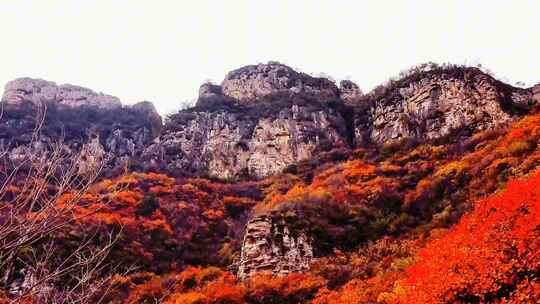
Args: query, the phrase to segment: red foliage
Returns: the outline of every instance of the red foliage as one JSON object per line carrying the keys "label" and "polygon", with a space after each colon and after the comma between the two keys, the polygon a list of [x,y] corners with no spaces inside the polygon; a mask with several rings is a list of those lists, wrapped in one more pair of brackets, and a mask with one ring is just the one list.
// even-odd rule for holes
{"label": "red foliage", "polygon": [[400,300],[404,303],[482,302],[506,299],[518,299],[522,297],[534,297],[534,301],[540,301],[538,294],[538,284],[540,269],[540,172],[526,180],[510,182],[506,190],[480,202],[472,213],[464,217],[456,227],[442,239],[433,241],[418,255],[418,263],[407,270],[408,278],[403,284],[406,291]]}
{"label": "red foliage", "polygon": [[[141,273],[115,278],[115,291],[110,300],[121,299],[128,303],[141,303],[162,299],[168,303],[351,303],[365,302],[403,303],[478,302],[496,301],[514,303],[538,301],[540,292],[539,271],[540,256],[540,205],[536,188],[540,185],[539,174],[526,181],[509,183],[508,190],[477,203],[477,199],[503,188],[509,179],[527,174],[540,165],[540,115],[530,115],[509,129],[479,133],[466,141],[437,146],[428,144],[384,154],[374,148],[359,149],[349,161],[303,170],[301,175],[285,174],[261,181],[232,184],[214,182],[204,179],[174,179],[162,174],[134,173],[98,183],[82,200],[75,214],[79,224],[121,230],[122,234],[110,257],[112,261],[140,267]],[[243,284],[223,268],[230,264],[238,253],[246,221],[252,213],[264,213],[281,217],[295,229],[302,229],[313,237],[318,262],[313,263],[311,272],[275,278],[262,274]],[[418,256],[416,265],[409,268],[418,249],[425,244],[428,235],[435,236],[455,223],[474,207],[474,211],[465,217],[446,235],[431,242]],[[76,238],[81,228],[75,228],[65,237]],[[12,188],[9,195],[18,195],[18,188]]]}
{"label": "red foliage", "polygon": [[325,286],[326,282],[322,277],[316,276],[310,274],[294,273],[283,277],[274,277],[263,274],[252,277],[249,282],[248,300],[250,303],[273,304],[288,304],[304,303],[313,298],[319,288]]}
{"label": "red foliage", "polygon": [[[109,230],[121,231],[121,236],[111,254],[111,260],[120,261],[127,266],[135,264],[145,270],[159,273],[172,272],[186,265],[208,264],[223,265],[231,262],[230,248],[238,248],[241,237],[242,220],[255,204],[260,195],[255,183],[240,183],[235,185],[215,183],[202,179],[174,179],[162,174],[148,173],[132,173],[113,180],[106,180],[95,185],[89,194],[84,197],[80,205],[75,211],[75,216],[80,218],[79,223]],[[72,234],[77,235],[77,227]]]}

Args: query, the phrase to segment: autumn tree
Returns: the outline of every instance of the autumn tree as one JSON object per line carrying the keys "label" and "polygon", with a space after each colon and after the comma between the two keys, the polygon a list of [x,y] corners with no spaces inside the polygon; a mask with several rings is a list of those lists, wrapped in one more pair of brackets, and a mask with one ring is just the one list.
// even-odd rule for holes
{"label": "autumn tree", "polygon": [[4,293],[9,302],[34,301],[45,303],[89,303],[100,302],[94,296],[106,279],[104,261],[115,238],[113,234],[96,235],[92,229],[78,229],[86,234],[69,237],[71,242],[62,237],[77,231],[77,219],[73,213],[74,207],[83,202],[83,198],[100,174],[103,160],[97,157],[89,161],[84,155],[86,151],[72,152],[62,142],[48,143],[45,148],[40,140],[40,133],[45,115],[44,109],[37,117],[35,129],[22,158],[14,158],[8,149],[0,153],[0,275],[0,294]]}

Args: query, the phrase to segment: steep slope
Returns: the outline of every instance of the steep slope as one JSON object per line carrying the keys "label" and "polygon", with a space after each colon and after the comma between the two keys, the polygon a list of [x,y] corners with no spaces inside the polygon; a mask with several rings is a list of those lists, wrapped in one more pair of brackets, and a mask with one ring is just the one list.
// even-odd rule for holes
{"label": "steep slope", "polygon": [[199,100],[194,108],[184,110],[170,117],[158,142],[147,149],[145,155],[147,161],[163,167],[167,171],[186,171],[226,179],[232,179],[244,177],[260,178],[279,173],[289,165],[311,157],[318,151],[326,150],[334,147],[347,146],[347,126],[340,110],[341,103],[337,87],[331,82],[325,79],[312,77],[296,72],[290,68],[276,63],[270,63],[244,67],[228,74],[220,86],[205,84],[201,86]]}
{"label": "steep slope", "polygon": [[400,301],[404,303],[477,302],[491,302],[508,300],[513,303],[534,303],[540,301],[540,187],[540,174],[536,173],[528,179],[509,183],[506,190],[476,204],[476,208],[442,238],[429,243],[418,255],[418,261],[407,270],[408,278],[401,285],[406,289]]}
{"label": "steep slope", "polygon": [[[486,195],[505,188],[507,180],[531,173],[540,165],[540,114],[531,114],[504,130],[480,132],[465,142],[443,145],[424,144],[413,149],[384,154],[377,150],[357,150],[353,160],[315,171],[311,182],[294,175],[277,176],[248,184],[225,185],[213,184],[201,179],[186,182],[155,175],[132,175],[97,188],[129,185],[114,205],[93,217],[86,225],[104,222],[115,226],[115,217],[132,231],[120,246],[124,251],[116,259],[137,258],[152,273],[142,272],[118,279],[113,295],[128,302],[163,297],[167,304],[195,299],[201,303],[328,303],[390,303],[443,302],[447,295],[463,302],[471,301],[513,299],[514,303],[533,303],[537,296],[537,216],[534,210],[537,175],[530,181],[511,184],[509,190],[486,201],[476,201]],[[245,266],[237,280],[223,269],[238,257]],[[171,259],[177,257],[176,263],[196,264],[198,268],[170,268],[172,264],[151,262]],[[154,192],[159,203],[149,205],[141,195]],[[246,189],[258,189],[264,197],[246,197]],[[446,230],[471,210],[453,230]],[[213,259],[224,254],[229,256],[221,262]],[[153,205],[155,211],[141,212]],[[312,252],[302,255],[307,246]],[[278,278],[267,273],[282,274]],[[250,231],[242,232],[245,224]],[[454,265],[460,271],[453,273]]]}
{"label": "steep slope", "polygon": [[391,144],[402,144],[408,142],[422,142],[449,139],[455,140],[461,136],[469,136],[475,132],[496,128],[520,117],[539,101],[538,95],[533,95],[533,90],[516,88],[500,82],[476,68],[458,67],[454,66],[442,67],[428,65],[411,70],[400,79],[378,88],[361,99],[355,118],[355,140],[358,146],[373,143],[378,145]]}

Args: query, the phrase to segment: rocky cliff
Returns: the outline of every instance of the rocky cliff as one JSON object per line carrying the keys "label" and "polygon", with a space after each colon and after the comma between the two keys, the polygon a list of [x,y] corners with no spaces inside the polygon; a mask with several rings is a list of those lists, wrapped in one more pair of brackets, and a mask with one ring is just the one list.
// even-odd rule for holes
{"label": "rocky cliff", "polygon": [[371,143],[378,145],[401,143],[405,141],[423,142],[439,140],[455,136],[469,135],[477,131],[500,127],[521,116],[539,102],[538,95],[533,95],[533,89],[524,89],[516,88],[500,82],[476,68],[449,67],[451,68],[440,68],[430,71],[416,71],[415,73],[382,87],[367,95],[355,106],[354,136],[356,145],[365,145]]}
{"label": "rocky cliff", "polygon": [[333,82],[325,78],[312,77],[304,73],[300,73],[285,65],[274,62],[270,62],[267,64],[249,65],[233,71],[227,74],[221,85],[223,94],[244,103],[250,103],[271,94],[282,92],[297,94],[302,94],[310,97],[313,101],[323,102],[335,100],[339,98],[339,91]]}
{"label": "rocky cliff", "polygon": [[281,172],[287,166],[312,157],[318,151],[332,148],[395,144],[444,140],[470,135],[474,132],[502,126],[526,113],[539,99],[532,89],[515,88],[498,81],[478,69],[454,66],[415,70],[411,74],[364,95],[356,84],[350,81],[341,81],[339,89],[328,79],[312,77],[276,62],[243,67],[227,74],[221,85],[207,83],[202,85],[196,106],[173,115],[166,124],[165,131],[154,144],[145,151],[145,160],[155,168],[160,167],[170,171],[194,173],[227,179],[247,177],[260,178]]}
{"label": "rocky cliff", "polygon": [[340,109],[341,103],[337,87],[329,80],[311,77],[297,72],[281,64],[271,63],[245,67],[228,74],[221,85],[204,84],[200,89],[199,100],[194,108],[182,111],[170,117],[165,126],[165,130],[158,140],[145,151],[145,158],[148,163],[164,167],[169,171],[185,171],[226,179],[232,179],[245,177],[260,178],[281,172],[284,168],[301,160],[309,159],[317,151],[334,147],[347,146],[347,126]]}
{"label": "rocky cliff", "polygon": [[[131,106],[122,106],[118,98],[73,85],[58,85],[49,81],[25,78],[17,79],[7,84],[1,103],[6,110],[0,126],[0,144],[3,149],[10,150],[12,159],[18,159],[29,153],[36,151],[63,137],[69,149],[89,151],[88,159],[102,157],[108,161],[110,167],[119,168],[128,163],[138,170],[159,170],[182,175],[194,174],[225,179],[260,178],[279,173],[289,166],[334,148],[349,148],[372,145],[378,146],[455,139],[482,130],[502,126],[526,113],[540,98],[540,86],[528,89],[516,88],[500,82],[476,68],[449,67],[418,70],[364,95],[357,85],[350,81],[341,81],[339,88],[330,80],[311,76],[275,62],[246,66],[228,73],[220,85],[207,83],[202,85],[196,105],[170,116],[162,130],[161,119],[151,103],[144,102]],[[41,112],[46,112],[43,130],[37,142],[30,143],[33,131]]]}
{"label": "rocky cliff", "polygon": [[253,218],[246,226],[245,234],[242,246],[241,258],[238,262],[238,276],[241,280],[245,280],[255,273],[266,272],[275,275],[285,275],[292,272],[301,272],[309,269],[309,264],[313,256],[313,248],[309,238],[303,231],[290,231],[289,227],[283,222],[278,222],[269,216],[264,215]]}
{"label": "rocky cliff", "polygon": [[62,143],[62,149],[69,151],[82,151],[81,170],[95,162],[104,162],[111,171],[120,170],[132,160],[161,132],[161,118],[151,103],[143,102],[130,106],[123,106],[118,98],[73,85],[58,85],[52,82],[39,79],[21,78],[8,83],[1,101],[3,113],[0,123],[0,147],[11,161],[20,161],[30,155],[47,154],[56,143]]}

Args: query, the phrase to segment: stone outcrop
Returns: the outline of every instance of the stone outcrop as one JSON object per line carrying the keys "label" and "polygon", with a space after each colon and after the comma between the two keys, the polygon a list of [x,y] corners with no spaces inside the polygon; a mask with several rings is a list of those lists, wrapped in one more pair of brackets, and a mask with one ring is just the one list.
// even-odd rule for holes
{"label": "stone outcrop", "polygon": [[40,79],[24,78],[19,78],[6,84],[2,101],[8,104],[13,104],[17,105],[29,102],[36,105],[51,104],[62,107],[74,108],[84,106],[91,106],[106,110],[116,109],[122,106],[120,100],[116,97],[101,93],[97,93],[89,89],[68,84],[58,85],[53,82]]}
{"label": "stone outcrop", "polygon": [[[122,106],[118,98],[100,93],[96,93],[88,89],[71,85],[57,85],[53,82],[38,79],[22,78],[7,83],[2,99],[3,115],[0,121],[0,150],[8,151],[7,156],[12,161],[20,161],[31,155],[47,155],[55,144],[61,143],[64,150],[71,153],[80,152],[80,171],[87,171],[96,163],[105,163],[106,168],[121,170],[129,160],[135,159],[151,141],[160,134],[161,126],[161,118],[151,103],[143,102],[130,106]],[[41,125],[38,137],[34,136],[37,125]]]}
{"label": "stone outcrop", "polygon": [[540,84],[536,84],[531,90],[533,97],[533,99],[537,104],[540,103]]}
{"label": "stone outcrop", "polygon": [[347,126],[339,110],[329,104],[339,102],[339,93],[333,82],[322,78],[314,78],[277,63],[271,63],[245,67],[229,73],[220,86],[208,83],[202,85],[199,91],[199,99],[195,108],[181,111],[170,120],[163,134],[144,152],[144,160],[153,167],[163,167],[168,171],[203,174],[224,179],[244,177],[260,178],[279,173],[288,166],[311,157],[316,151],[330,147],[338,147],[347,145]]}
{"label": "stone outcrop", "polygon": [[309,96],[314,100],[321,102],[335,100],[339,99],[339,91],[333,82],[325,78],[320,78],[312,77],[304,73],[300,73],[285,65],[273,62],[266,64],[262,64],[246,66],[228,73],[223,81],[221,85],[224,96],[225,95],[243,102],[251,102],[271,94],[282,92],[300,93]]}
{"label": "stone outcrop", "polygon": [[362,91],[360,89],[357,84],[349,80],[342,80],[340,83],[339,92],[340,90],[340,98],[347,104],[353,106],[358,102],[363,95]]}
{"label": "stone outcrop", "polygon": [[[310,76],[278,63],[271,63],[246,66],[228,73],[220,85],[207,83],[200,87],[198,100],[195,107],[183,110],[172,117],[162,131],[161,118],[151,103],[145,102],[123,107],[118,98],[73,85],[58,85],[53,82],[37,79],[23,78],[8,82],[2,101],[6,109],[16,109],[25,115],[4,115],[0,125],[0,146],[11,151],[11,158],[18,159],[30,153],[36,153],[59,139],[60,132],[66,132],[67,148],[79,151],[88,151],[87,160],[103,157],[113,168],[129,162],[138,169],[149,170],[159,169],[170,173],[206,175],[224,179],[249,178],[260,178],[278,173],[289,166],[312,157],[316,153],[338,147],[396,144],[406,141],[421,142],[442,140],[502,126],[518,118],[540,101],[540,85],[527,89],[520,89],[504,84],[475,68],[445,68],[433,71],[422,71],[394,82],[381,91],[363,94],[356,84],[347,80],[341,81],[339,89],[331,80]],[[36,119],[45,108],[49,118],[39,139],[30,144]]]}
{"label": "stone outcrop", "polygon": [[356,145],[364,145],[370,143],[381,145],[392,143],[399,143],[406,139],[421,142],[440,140],[456,134],[470,134],[475,132],[499,127],[519,117],[536,103],[531,90],[514,88],[499,82],[475,68],[462,68],[459,73],[447,71],[427,73],[421,79],[398,84],[383,94],[378,96],[373,95],[368,97],[369,106],[363,108],[357,111],[354,129]]}
{"label": "stone outcrop", "polygon": [[331,109],[311,109],[305,105],[294,104],[278,109],[268,117],[249,115],[246,111],[234,112],[223,110],[213,112],[195,111],[183,112],[178,115],[175,128],[164,132],[155,143],[145,150],[145,161],[156,166],[165,163],[169,171],[181,170],[203,174],[224,179],[243,177],[261,178],[281,172],[284,168],[301,160],[309,159],[317,149],[323,149],[325,145],[336,146],[345,146],[345,124],[339,113]]}
{"label": "stone outcrop", "polygon": [[221,86],[210,83],[207,82],[200,86],[199,91],[199,101],[201,100],[221,97],[223,95]]}
{"label": "stone outcrop", "polygon": [[196,107],[181,111],[170,120],[163,134],[144,152],[144,160],[154,168],[187,173],[194,173],[226,179],[244,177],[260,178],[278,173],[288,166],[309,158],[322,148],[399,144],[407,141],[422,142],[443,140],[457,136],[467,136],[475,132],[500,127],[518,118],[536,104],[540,94],[539,88],[521,89],[504,84],[475,68],[452,67],[426,71],[420,71],[392,83],[383,90],[364,95],[356,84],[347,80],[341,81],[339,89],[329,80],[297,72],[285,65],[272,63],[247,66],[228,73],[221,85],[206,83],[201,86]]}
{"label": "stone outcrop", "polygon": [[285,275],[292,272],[298,272],[308,270],[310,262],[313,258],[313,250],[311,242],[308,236],[303,231],[295,232],[290,230],[284,222],[277,221],[266,215],[262,215],[256,217],[249,221],[246,227],[242,248],[241,256],[238,262],[238,277],[242,280],[249,278],[252,274],[262,272],[267,272],[274,275]]}

